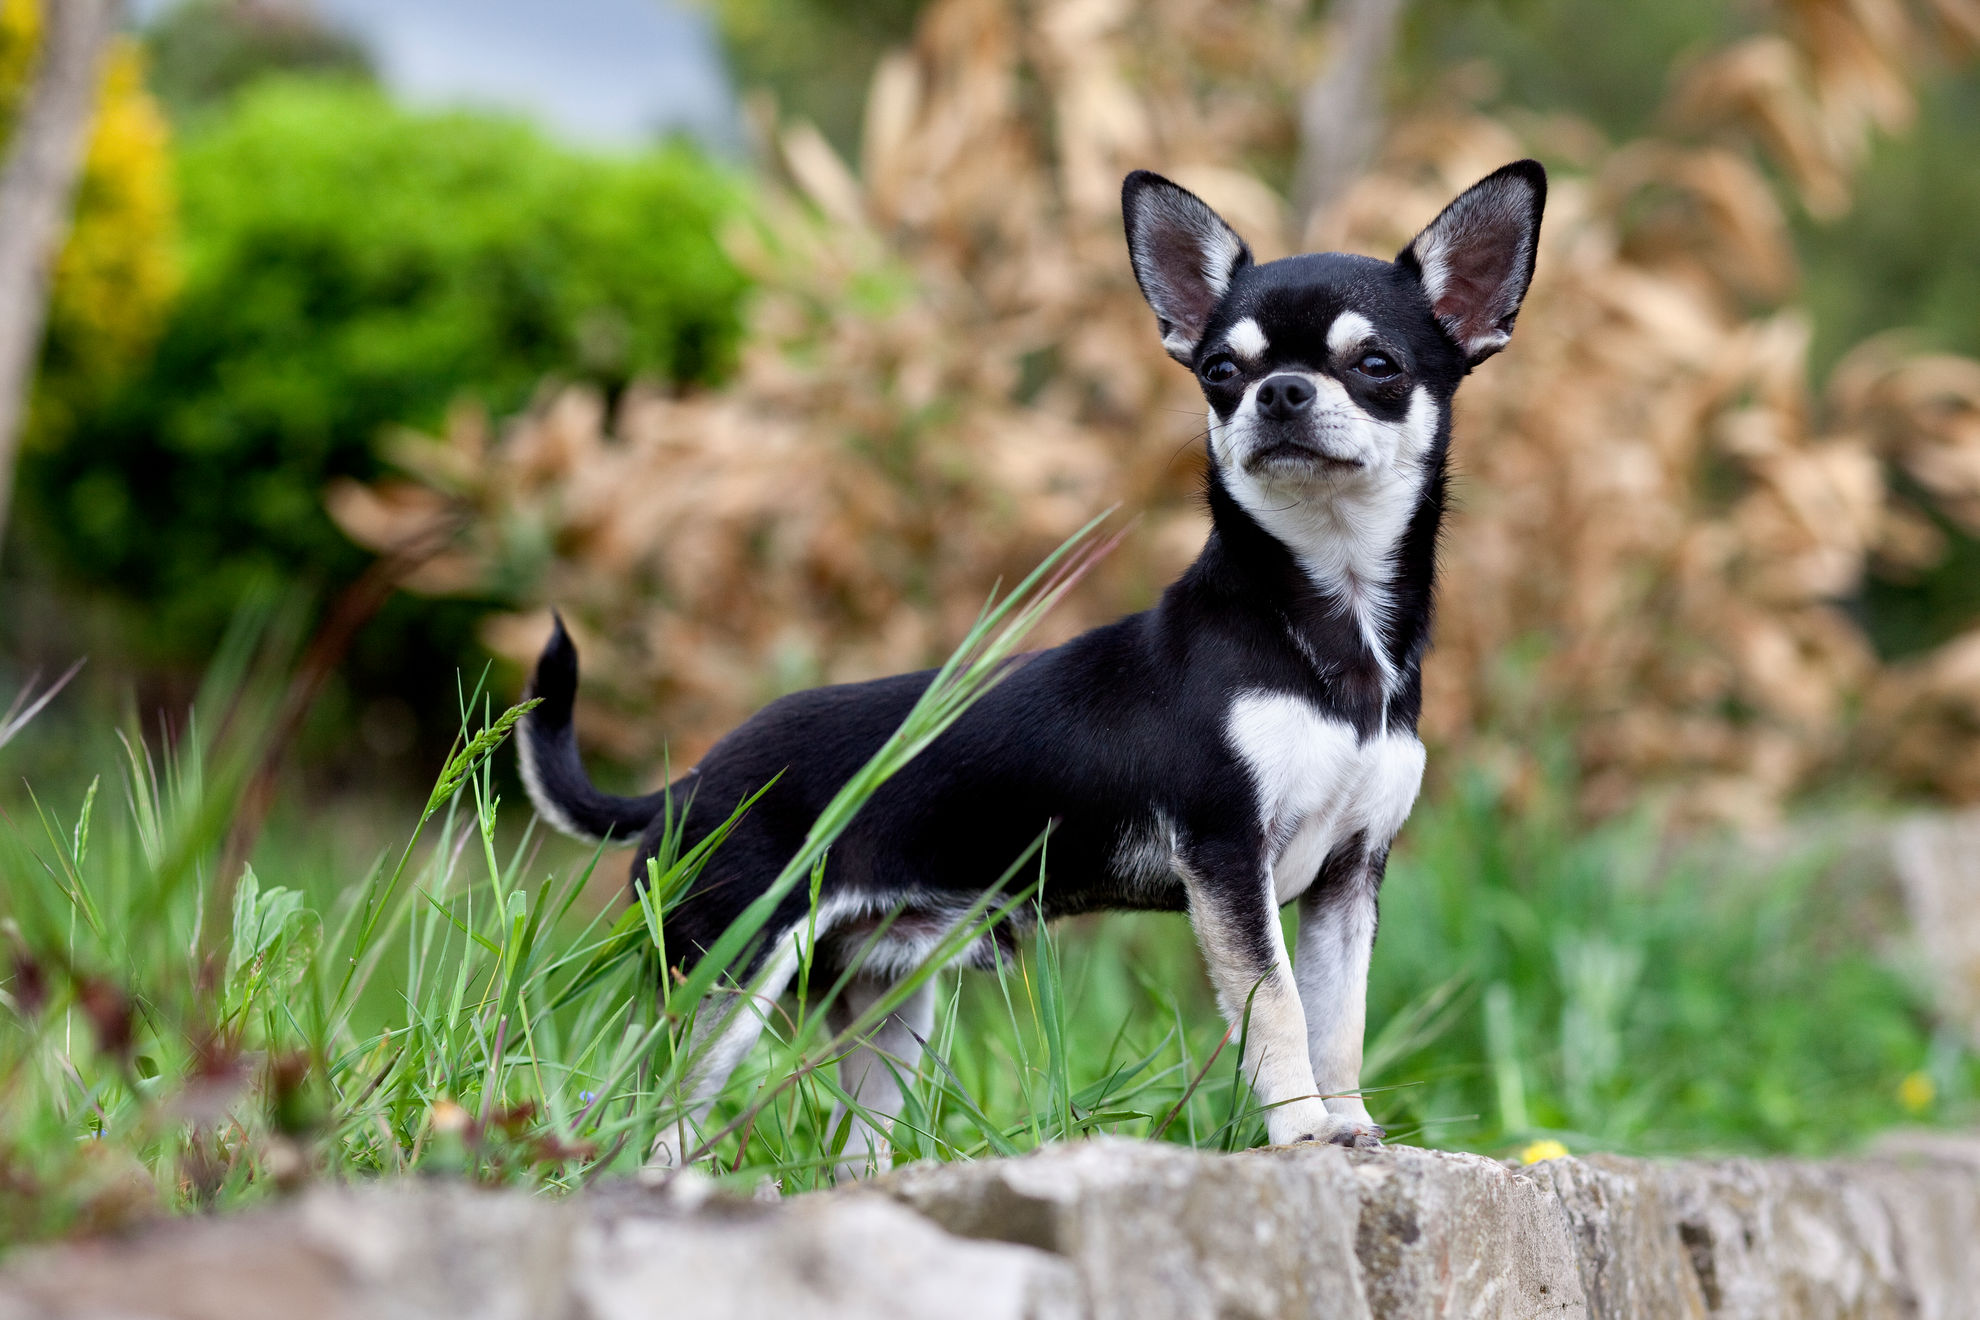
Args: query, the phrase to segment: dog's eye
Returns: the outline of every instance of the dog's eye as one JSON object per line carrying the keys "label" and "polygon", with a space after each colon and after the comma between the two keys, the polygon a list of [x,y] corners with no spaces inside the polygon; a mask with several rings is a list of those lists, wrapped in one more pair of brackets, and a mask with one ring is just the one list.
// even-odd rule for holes
{"label": "dog's eye", "polygon": [[1228,356],[1219,354],[1207,360],[1201,370],[1201,376],[1204,381],[1215,384],[1228,382],[1239,374],[1239,370],[1234,360]]}
{"label": "dog's eye", "polygon": [[1362,374],[1376,380],[1387,380],[1398,374],[1400,369],[1389,356],[1379,353],[1369,353],[1362,356],[1356,364],[1356,370]]}

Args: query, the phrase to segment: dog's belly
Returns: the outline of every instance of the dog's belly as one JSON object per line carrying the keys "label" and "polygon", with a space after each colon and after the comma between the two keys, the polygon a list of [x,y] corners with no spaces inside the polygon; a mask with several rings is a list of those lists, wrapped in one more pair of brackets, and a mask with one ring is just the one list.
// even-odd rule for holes
{"label": "dog's belly", "polygon": [[1233,704],[1227,727],[1227,739],[1250,772],[1257,795],[1261,826],[1273,849],[1272,873],[1276,898],[1282,903],[1293,900],[1313,882],[1322,863],[1337,845],[1359,834],[1368,849],[1385,847],[1405,821],[1419,791],[1425,750],[1413,733],[1384,732],[1361,741],[1347,723],[1332,719],[1307,702],[1286,694],[1258,692],[1241,695]]}
{"label": "dog's belly", "polygon": [[947,964],[989,970],[1015,956],[1018,937],[1029,924],[1030,911],[1020,906],[999,920],[990,920],[1001,904],[995,902],[979,907],[932,895],[895,895],[883,897],[852,893],[833,896],[822,903],[816,919],[817,937],[837,968],[859,965],[866,974],[891,979],[906,976],[940,953]]}

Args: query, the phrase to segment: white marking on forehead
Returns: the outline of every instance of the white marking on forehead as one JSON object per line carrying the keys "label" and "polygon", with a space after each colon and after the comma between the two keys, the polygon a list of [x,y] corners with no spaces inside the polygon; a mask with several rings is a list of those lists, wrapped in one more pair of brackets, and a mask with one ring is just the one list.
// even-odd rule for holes
{"label": "white marking on forehead", "polygon": [[1353,311],[1344,311],[1337,315],[1328,331],[1327,344],[1330,353],[1340,356],[1374,336],[1374,327],[1367,318]]}
{"label": "white marking on forehead", "polygon": [[1225,335],[1227,349],[1240,356],[1254,361],[1263,357],[1269,342],[1255,319],[1247,317],[1234,324]]}

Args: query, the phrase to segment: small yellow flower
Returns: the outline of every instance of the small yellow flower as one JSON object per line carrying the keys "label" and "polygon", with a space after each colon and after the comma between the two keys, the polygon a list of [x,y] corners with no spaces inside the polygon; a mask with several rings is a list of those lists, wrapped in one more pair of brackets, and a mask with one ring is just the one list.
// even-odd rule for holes
{"label": "small yellow flower", "polygon": [[1911,1114],[1920,1114],[1932,1106],[1936,1098],[1936,1086],[1930,1077],[1922,1071],[1915,1071],[1904,1078],[1898,1088],[1898,1098],[1904,1109]]}
{"label": "small yellow flower", "polygon": [[1552,1139],[1541,1139],[1530,1143],[1519,1152],[1518,1159],[1522,1164],[1529,1165],[1544,1161],[1567,1157],[1570,1152],[1562,1142]]}

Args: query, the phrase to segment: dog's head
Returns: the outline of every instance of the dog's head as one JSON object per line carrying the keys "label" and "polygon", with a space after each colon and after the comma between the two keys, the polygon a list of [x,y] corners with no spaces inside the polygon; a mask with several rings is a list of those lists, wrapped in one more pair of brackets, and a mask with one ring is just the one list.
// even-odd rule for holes
{"label": "dog's head", "polygon": [[1249,508],[1327,500],[1332,495],[1416,489],[1423,462],[1446,433],[1450,398],[1465,373],[1506,344],[1533,271],[1547,179],[1539,163],[1527,159],[1504,166],[1459,196],[1391,262],[1342,254],[1311,254],[1255,265],[1248,245],[1203,200],[1146,170],[1129,175],[1122,191],[1127,240],[1137,281],[1159,320],[1164,347],[1194,372],[1210,407],[1210,454],[1226,487]]}

